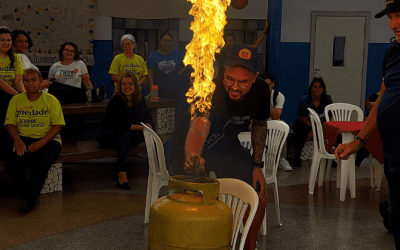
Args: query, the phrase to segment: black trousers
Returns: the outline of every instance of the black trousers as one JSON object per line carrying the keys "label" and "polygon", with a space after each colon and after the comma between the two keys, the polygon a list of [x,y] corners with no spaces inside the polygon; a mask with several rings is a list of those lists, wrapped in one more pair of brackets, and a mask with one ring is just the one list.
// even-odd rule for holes
{"label": "black trousers", "polygon": [[312,127],[306,125],[301,122],[302,121],[296,120],[294,124],[293,125],[293,129],[295,141],[295,154],[294,159],[296,160],[300,160],[302,149],[307,138],[307,134],[312,130]]}
{"label": "black trousers", "polygon": [[[7,144],[5,148],[5,154],[3,154],[6,170],[9,174],[12,181],[22,199],[35,199],[39,196],[47,177],[50,168],[60,155],[61,149],[61,145],[59,142],[52,140],[46,144],[38,151],[34,153],[28,152],[21,156],[17,155],[17,153],[13,151],[13,142]],[[32,143],[39,141],[40,140],[26,137],[21,137],[27,149]],[[27,178],[25,168],[27,167],[31,169],[31,173],[28,179]]]}

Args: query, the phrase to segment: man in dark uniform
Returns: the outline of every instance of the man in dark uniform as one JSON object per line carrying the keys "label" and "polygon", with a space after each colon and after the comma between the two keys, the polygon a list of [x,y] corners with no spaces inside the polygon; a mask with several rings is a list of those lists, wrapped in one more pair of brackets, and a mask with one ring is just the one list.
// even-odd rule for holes
{"label": "man in dark uniform", "polygon": [[354,139],[354,140],[346,144],[340,144],[334,152],[338,160],[345,159],[362,147],[375,130],[378,129],[383,142],[384,156],[384,169],[386,178],[388,183],[391,213],[390,216],[390,225],[395,241],[396,249],[400,249],[400,131],[398,127],[400,123],[400,27],[400,0],[386,0],[386,8],[374,16],[380,18],[387,14],[389,20],[390,28],[394,33],[396,38],[386,51],[383,64],[381,93],[370,113],[369,117],[364,127]]}
{"label": "man in dark uniform", "polygon": [[[225,65],[225,72],[215,80],[216,88],[212,100],[212,106],[209,117],[198,115],[191,120],[190,114],[186,113],[181,116],[176,124],[176,128],[171,138],[172,162],[173,174],[181,174],[183,170],[188,171],[193,167],[193,158],[200,155],[200,167],[207,172],[214,171],[218,178],[232,178],[241,179],[254,187],[259,195],[259,205],[246,241],[246,249],[255,249],[258,232],[263,219],[267,202],[266,195],[266,182],[261,168],[263,167],[262,159],[267,133],[267,120],[270,116],[270,92],[268,87],[262,79],[258,78],[257,68],[259,57],[255,48],[242,44],[234,44]],[[247,131],[251,123],[253,155],[248,150],[243,148],[237,136],[240,132]]]}

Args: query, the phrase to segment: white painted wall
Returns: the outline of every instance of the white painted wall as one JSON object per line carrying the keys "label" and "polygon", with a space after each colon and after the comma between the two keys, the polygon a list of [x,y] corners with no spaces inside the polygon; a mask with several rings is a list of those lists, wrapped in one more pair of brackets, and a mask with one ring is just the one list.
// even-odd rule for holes
{"label": "white painted wall", "polygon": [[309,0],[305,1],[293,0],[284,0],[282,3],[282,15],[281,38],[281,42],[310,42],[311,20],[311,11],[345,11],[349,12],[362,11],[367,11],[371,13],[370,32],[369,43],[389,43],[390,38],[394,36],[391,30],[390,30],[387,17],[383,17],[379,19],[374,18],[375,14],[385,8],[384,0],[334,0],[336,1],[328,0]]}
{"label": "white painted wall", "polygon": [[112,17],[108,17],[100,16],[98,14],[98,4],[97,0],[94,0],[94,23],[93,32],[94,32],[93,36],[93,40],[112,40]]}

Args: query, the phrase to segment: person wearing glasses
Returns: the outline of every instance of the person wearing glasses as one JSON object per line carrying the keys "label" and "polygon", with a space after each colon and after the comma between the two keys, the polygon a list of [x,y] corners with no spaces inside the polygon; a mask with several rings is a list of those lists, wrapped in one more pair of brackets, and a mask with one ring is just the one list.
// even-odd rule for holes
{"label": "person wearing glasses", "polygon": [[[262,157],[264,151],[267,132],[267,120],[270,116],[270,90],[268,86],[262,79],[257,77],[259,73],[257,71],[259,56],[256,49],[244,44],[234,44],[226,61],[225,72],[214,80],[216,87],[212,99],[212,107],[209,114],[196,114],[192,120],[188,111],[183,113],[180,117],[172,136],[171,145],[171,167],[173,174],[182,174],[186,171],[192,171],[194,159],[198,157],[201,169],[207,173],[213,170],[218,178],[235,178],[246,182],[258,192],[259,198],[259,205],[245,244],[245,249],[254,250],[256,246],[257,235],[264,217],[267,202],[266,191],[266,183],[262,169],[264,165]],[[253,154],[242,146],[238,138],[238,134],[247,130],[251,122],[251,131]]]}
{"label": "person wearing glasses", "polygon": [[140,56],[134,53],[135,45],[136,47],[135,38],[130,34],[124,34],[121,38],[120,43],[124,53],[115,56],[112,62],[108,73],[110,74],[115,87],[114,92],[117,92],[120,88],[117,86],[120,82],[122,75],[127,72],[131,72],[135,75],[139,85],[139,91],[143,90],[142,89],[142,85],[146,82],[148,74],[148,70],[144,59]]}
{"label": "person wearing glasses", "polygon": [[322,77],[317,76],[312,79],[308,89],[308,93],[303,96],[299,103],[297,111],[297,115],[298,117],[293,126],[294,135],[295,141],[295,153],[293,165],[295,167],[302,167],[300,158],[305,141],[312,141],[312,125],[310,121],[309,112],[307,108],[311,108],[318,114],[321,121],[325,121],[325,115],[324,111],[326,106],[333,103],[331,97],[327,94],[326,85]]}
{"label": "person wearing glasses", "polygon": [[[9,105],[4,125],[12,139],[10,142],[6,142],[3,157],[6,169],[22,201],[19,205],[19,208],[22,213],[27,213],[33,208],[46,180],[50,168],[60,155],[61,149],[61,138],[59,133],[65,123],[60,103],[54,96],[40,90],[43,79],[39,71],[34,68],[29,68],[24,71],[23,82],[26,92],[17,95],[12,98]],[[26,165],[31,171],[28,179],[25,169]]]}
{"label": "person wearing glasses", "polygon": [[140,143],[144,142],[143,127],[141,121],[151,128],[153,124],[152,118],[140,91],[138,82],[135,76],[132,72],[126,72],[121,77],[120,83],[116,86],[119,88],[113,96],[107,106],[105,117],[101,123],[101,131],[97,137],[97,140],[102,147],[107,148],[117,148],[117,154],[118,162],[116,170],[117,170],[118,174],[117,186],[124,190],[130,190],[131,188],[127,179],[127,158],[130,147],[134,146]]}
{"label": "person wearing glasses", "polygon": [[168,32],[164,32],[160,37],[159,45],[160,45],[158,50],[151,52],[147,60],[147,66],[149,74],[149,86],[158,85],[158,96],[164,98],[178,100],[185,96],[187,90],[182,87],[179,81],[178,73],[183,67],[183,62],[182,62],[184,55],[180,50],[172,49],[173,43],[173,36]]}
{"label": "person wearing glasses", "polygon": [[77,103],[86,102],[86,89],[88,88],[93,89],[86,65],[80,58],[77,45],[71,42],[66,42],[61,45],[58,56],[60,61],[52,65],[49,71],[48,78],[48,84],[42,84],[42,88],[49,88],[48,92],[54,95],[60,102],[71,103]]}

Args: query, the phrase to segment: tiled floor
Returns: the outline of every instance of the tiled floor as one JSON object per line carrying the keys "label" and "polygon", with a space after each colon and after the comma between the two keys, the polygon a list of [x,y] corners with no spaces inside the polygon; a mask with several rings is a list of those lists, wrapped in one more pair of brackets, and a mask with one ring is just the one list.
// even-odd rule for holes
{"label": "tiled floor", "polygon": [[[117,160],[110,158],[63,165],[63,192],[41,195],[38,205],[27,215],[22,215],[17,212],[18,200],[8,186],[0,186],[0,249],[145,249],[147,226],[143,224],[144,218],[144,208],[147,178],[147,161],[137,157],[130,158],[131,166],[128,175],[132,188],[131,192],[116,188],[116,177],[111,168]],[[291,172],[278,171],[278,178],[282,227],[276,227],[275,208],[272,189],[267,190],[269,203],[267,210],[268,232],[267,236],[259,236],[257,249],[394,249],[392,236],[385,231],[378,210],[379,200],[387,199],[387,185],[384,179],[380,193],[376,192],[369,184],[369,169],[364,161],[362,168],[356,170],[357,182],[357,199],[351,199],[348,191],[345,202],[339,202],[339,192],[334,181],[336,173],[332,171],[331,182],[325,182],[323,187],[316,188],[313,196],[308,195],[307,185],[311,161],[303,161],[303,168],[296,168]]]}

